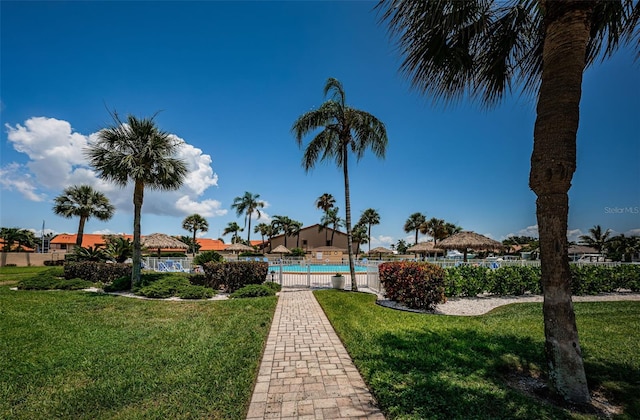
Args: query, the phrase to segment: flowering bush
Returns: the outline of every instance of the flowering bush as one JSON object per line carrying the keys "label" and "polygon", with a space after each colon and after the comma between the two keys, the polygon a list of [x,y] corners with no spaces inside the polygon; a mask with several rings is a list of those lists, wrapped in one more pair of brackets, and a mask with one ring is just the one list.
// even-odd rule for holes
{"label": "flowering bush", "polygon": [[379,265],[379,276],[387,297],[410,308],[417,309],[426,309],[430,310],[434,308],[436,304],[445,302],[446,298],[444,294],[444,279],[445,273],[443,269],[433,264],[422,262],[388,262]]}

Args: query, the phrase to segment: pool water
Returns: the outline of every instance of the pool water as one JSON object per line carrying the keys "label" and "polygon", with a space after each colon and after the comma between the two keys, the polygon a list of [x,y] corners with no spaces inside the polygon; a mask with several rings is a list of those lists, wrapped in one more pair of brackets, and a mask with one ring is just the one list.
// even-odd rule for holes
{"label": "pool water", "polygon": [[[312,265],[306,266],[308,265],[283,265],[282,268],[283,272],[300,273],[307,273],[309,266],[311,273],[349,273],[349,265]],[[366,272],[366,267],[359,266],[355,266],[355,271],[363,273]],[[273,266],[269,268],[274,271],[278,270],[279,266]]]}

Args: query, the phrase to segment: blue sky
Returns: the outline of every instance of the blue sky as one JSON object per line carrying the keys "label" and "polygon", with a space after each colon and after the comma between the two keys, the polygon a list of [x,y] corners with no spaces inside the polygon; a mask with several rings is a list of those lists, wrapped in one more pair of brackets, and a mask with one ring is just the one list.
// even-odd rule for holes
{"label": "blue sky", "polygon": [[[386,124],[390,143],[384,161],[369,155],[350,167],[353,218],[369,207],[378,210],[382,223],[372,229],[372,246],[386,246],[400,239],[414,239],[403,231],[403,223],[414,211],[440,218],[500,240],[511,234],[536,236],[535,195],[527,187],[536,99],[513,93],[497,109],[485,110],[474,104],[439,105],[411,90],[405,77],[398,72],[401,59],[368,2],[1,2],[0,121],[0,226],[40,230],[44,219],[48,232],[76,233],[78,219],[64,219],[52,213],[52,200],[67,186],[87,182],[106,194],[118,208],[110,222],[88,221],[85,233],[132,233],[131,188],[120,189],[97,179],[81,153],[92,136],[111,121],[107,109],[144,118],[157,112],[157,126],[186,141],[180,155],[189,163],[189,180],[178,192],[162,193],[146,191],[141,233],[188,234],[181,227],[182,219],[196,212],[206,217],[211,227],[205,237],[218,238],[229,222],[244,223],[231,207],[234,198],[249,190],[266,202],[262,219],[284,214],[308,226],[319,222],[322,213],[313,204],[322,193],[332,193],[344,212],[343,174],[332,164],[321,164],[307,174],[301,167],[302,154],[289,130],[297,117],[323,103],[322,89],[329,76],[342,81],[349,105],[372,113]],[[618,233],[640,234],[640,66],[625,49],[606,62],[585,72],[578,144],[578,165],[570,195],[569,239],[574,239],[597,223]]]}

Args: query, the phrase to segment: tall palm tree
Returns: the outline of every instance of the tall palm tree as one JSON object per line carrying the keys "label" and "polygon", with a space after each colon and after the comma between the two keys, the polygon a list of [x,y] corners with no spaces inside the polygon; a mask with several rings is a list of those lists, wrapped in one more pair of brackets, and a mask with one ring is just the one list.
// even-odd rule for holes
{"label": "tall palm tree", "polygon": [[418,236],[420,229],[421,225],[426,221],[426,216],[419,212],[411,214],[404,224],[404,230],[407,234],[415,231],[415,240],[414,244],[418,244]]}
{"label": "tall palm tree", "polygon": [[445,220],[433,217],[421,224],[420,229],[420,233],[428,235],[432,237],[434,242],[434,248],[437,242],[437,241],[445,238],[448,236],[446,230],[446,224]]}
{"label": "tall palm tree", "polygon": [[208,231],[209,225],[205,218],[198,214],[194,214],[189,216],[184,219],[182,224],[182,228],[188,231],[193,233],[192,240],[192,252],[195,257],[198,248],[196,238],[198,230],[204,233]]}
{"label": "tall palm tree", "polygon": [[324,88],[325,97],[331,93],[331,98],[325,102],[316,110],[310,111],[302,115],[294,122],[292,130],[299,146],[301,146],[304,137],[320,128],[323,128],[309,143],[305,149],[302,162],[304,169],[308,172],[319,161],[334,160],[337,166],[343,170],[344,181],[346,222],[349,262],[352,285],[352,290],[357,292],[357,286],[352,245],[351,212],[348,167],[349,152],[353,153],[358,161],[363,157],[367,149],[371,149],[377,157],[384,158],[388,141],[385,125],[373,115],[346,105],[345,92],[341,83],[333,78],[328,78]]}
{"label": "tall palm tree", "polygon": [[365,225],[368,229],[368,252],[371,248],[371,231],[372,225],[376,225],[380,224],[380,214],[374,209],[370,208],[363,211],[363,212],[358,223]]}
{"label": "tall palm tree", "polygon": [[90,185],[78,185],[66,188],[61,195],[55,198],[53,210],[55,214],[66,218],[79,217],[79,223],[76,241],[76,246],[81,246],[83,238],[84,227],[87,220],[94,217],[102,221],[106,221],[112,218],[115,212],[115,208],[104,194],[95,190]]}
{"label": "tall palm tree", "polygon": [[270,245],[271,236],[273,235],[273,230],[271,225],[266,223],[261,223],[257,225],[256,225],[254,229],[254,233],[258,233],[261,235],[263,246],[262,244],[263,255],[265,248],[264,244],[264,240],[265,236],[267,236]]}
{"label": "tall palm tree", "polygon": [[[37,243],[36,242],[35,234],[31,230],[16,228],[4,228],[0,228],[0,236],[5,242],[2,250],[8,252],[14,251],[19,252],[23,250],[23,246],[27,246],[31,248],[35,248]],[[17,243],[17,247],[13,249],[14,243]]]}
{"label": "tall palm tree", "polygon": [[273,216],[272,225],[275,234],[284,233],[284,246],[287,247],[287,238],[293,235],[299,227],[297,227],[298,222],[286,216],[275,215],[277,216]]}
{"label": "tall palm tree", "polygon": [[331,226],[332,230],[331,238],[329,242],[332,247],[333,243],[334,235],[336,230],[343,226],[343,219],[339,215],[339,210],[338,206],[333,208],[329,209],[321,219],[320,229],[325,229],[325,244],[326,242],[326,228]]}
{"label": "tall palm tree", "polygon": [[368,234],[367,227],[364,225],[358,223],[353,226],[353,232],[352,230],[353,240],[356,245],[356,259],[360,251],[360,245],[368,243]]}
{"label": "tall palm tree", "polygon": [[261,217],[261,213],[259,209],[264,207],[264,202],[259,200],[260,194],[253,194],[249,192],[245,192],[243,196],[235,198],[231,207],[236,209],[237,216],[245,215],[245,229],[248,223],[247,235],[247,242],[250,246],[251,220],[254,213],[256,214],[258,218]]}
{"label": "tall palm tree", "polygon": [[589,229],[589,235],[581,235],[579,238],[581,244],[589,246],[597,249],[598,253],[601,253],[606,244],[609,240],[610,233],[612,232],[608,229],[603,233],[600,225],[595,225],[594,227]]}
{"label": "tall palm tree", "polygon": [[524,92],[537,94],[537,109],[529,185],[537,196],[537,215],[540,237],[542,283],[544,294],[545,347],[549,369],[549,386],[553,392],[572,402],[581,403],[590,401],[571,297],[567,236],[568,192],[576,165],[576,147],[582,79],[585,69],[598,59],[611,56],[622,43],[633,43],[640,47],[640,6],[632,0],[595,0],[589,1],[517,0],[507,3],[482,0],[451,1],[431,0],[381,0],[377,6],[404,58],[401,69],[411,79],[413,87],[437,100],[454,101],[469,97],[489,107],[496,104],[514,87],[521,87]]}
{"label": "tall palm tree", "polygon": [[291,226],[291,236],[295,235],[297,236],[296,241],[296,248],[300,247],[299,243],[300,237],[300,232],[302,228],[303,224],[302,222],[294,220]]}
{"label": "tall palm tree", "polygon": [[134,185],[133,201],[134,209],[133,243],[134,247],[132,258],[132,288],[140,281],[141,263],[141,214],[145,188],[164,191],[179,189],[183,183],[187,173],[187,164],[176,156],[183,142],[170,134],[159,129],[154,121],[155,116],[148,118],[139,118],[129,115],[124,123],[115,112],[111,114],[115,124],[99,131],[96,142],[87,148],[86,155],[100,178],[113,182],[124,188],[131,180]]}
{"label": "tall palm tree", "polygon": [[238,233],[243,231],[244,229],[239,226],[237,222],[229,222],[227,226],[224,230],[222,235],[225,236],[230,233],[231,233],[232,235],[231,244],[239,242],[239,235]]}
{"label": "tall palm tree", "polygon": [[[325,218],[326,218],[327,213],[330,209],[334,208],[336,200],[330,193],[325,193],[318,198],[315,203],[317,208],[323,210]],[[322,219],[320,226],[321,230],[327,226],[323,224]],[[325,229],[325,244],[327,240],[327,232]]]}

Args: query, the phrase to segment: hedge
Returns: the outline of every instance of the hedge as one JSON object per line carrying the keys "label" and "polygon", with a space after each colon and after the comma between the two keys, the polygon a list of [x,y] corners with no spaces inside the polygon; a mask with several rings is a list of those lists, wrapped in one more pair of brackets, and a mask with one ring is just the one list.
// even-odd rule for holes
{"label": "hedge", "polygon": [[215,290],[224,290],[225,292],[232,293],[245,286],[251,284],[261,284],[266,280],[269,266],[268,262],[244,261],[236,262],[211,262],[204,264],[203,268],[204,272],[204,285],[212,288]]}
{"label": "hedge", "polygon": [[444,281],[445,273],[443,269],[436,265],[424,262],[389,262],[378,265],[379,270],[380,280],[384,288],[386,296],[392,300],[401,303],[410,308],[415,309],[424,309],[431,310],[439,303],[444,303],[446,299],[444,292]]}
{"label": "hedge", "polygon": [[80,278],[95,283],[101,283],[108,284],[121,277],[126,276],[131,277],[132,268],[131,264],[92,262],[86,261],[84,262],[67,262],[64,266],[64,275],[65,279]]}

